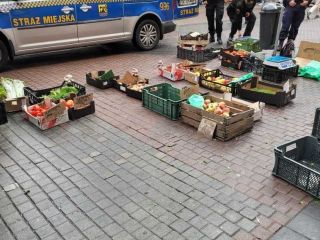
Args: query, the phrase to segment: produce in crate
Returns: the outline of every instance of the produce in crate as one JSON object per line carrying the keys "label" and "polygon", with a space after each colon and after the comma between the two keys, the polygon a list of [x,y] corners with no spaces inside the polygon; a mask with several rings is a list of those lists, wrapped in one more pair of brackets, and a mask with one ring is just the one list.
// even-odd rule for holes
{"label": "produce in crate", "polygon": [[7,97],[7,94],[5,89],[1,84],[0,87],[0,102],[4,101]]}
{"label": "produce in crate", "polygon": [[225,102],[211,102],[211,100],[210,99],[206,99],[203,106],[203,109],[208,112],[211,112],[217,115],[222,116],[226,118],[230,117],[230,108],[228,107],[227,106]]}
{"label": "produce in crate", "polygon": [[224,53],[234,56],[238,56],[242,58],[250,56],[249,55],[249,53],[245,51],[241,50],[225,50]]}
{"label": "produce in crate", "polygon": [[6,94],[6,98],[9,99],[14,99],[24,97],[24,84],[22,81],[14,79],[6,78],[1,77],[1,83],[4,88],[5,88]]}
{"label": "produce in crate", "polygon": [[71,96],[69,95],[76,94],[74,95],[78,94],[78,89],[76,87],[72,86],[63,86],[63,87],[52,90],[51,90],[49,95],[42,97],[47,97],[53,100],[54,101],[60,101],[58,100],[68,98]]}
{"label": "produce in crate", "polygon": [[31,106],[30,105],[27,109],[28,113],[30,113],[32,116],[37,117],[43,117],[45,112],[50,108],[45,104],[36,104]]}
{"label": "produce in crate", "polygon": [[74,107],[74,101],[72,100],[67,100],[67,101],[64,99],[60,99],[60,101],[59,102],[63,104],[64,104],[67,109],[70,109]]}

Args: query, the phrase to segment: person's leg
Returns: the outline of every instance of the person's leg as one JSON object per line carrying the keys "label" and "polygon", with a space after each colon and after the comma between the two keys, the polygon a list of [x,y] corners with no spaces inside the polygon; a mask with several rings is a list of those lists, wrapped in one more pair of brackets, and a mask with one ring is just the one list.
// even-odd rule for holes
{"label": "person's leg", "polygon": [[236,34],[237,30],[237,25],[235,19],[235,17],[236,13],[232,10],[234,9],[230,7],[230,4],[227,8],[227,13],[229,17],[231,24],[231,30],[229,36],[229,40],[232,40],[234,35]]}
{"label": "person's leg", "polygon": [[239,27],[239,18],[237,14],[235,13],[234,9],[229,6],[227,8],[227,13],[230,19],[231,25],[231,31],[229,35],[229,41],[232,40],[233,40],[233,38],[237,31]]}
{"label": "person's leg", "polygon": [[210,6],[206,8],[206,13],[208,24],[208,28],[210,35],[210,42],[214,42],[215,41],[214,36],[215,32],[214,19],[215,16],[214,11],[215,9]]}
{"label": "person's leg", "polygon": [[224,13],[224,4],[222,1],[222,4],[218,4],[216,8],[216,26],[217,40],[219,44],[222,44],[222,40],[221,38],[223,22],[222,21]]}
{"label": "person's leg", "polygon": [[293,19],[291,27],[291,31],[289,33],[288,39],[293,40],[295,40],[297,36],[299,29],[300,26],[304,19],[305,15],[305,9],[303,8],[298,8],[300,9],[296,9]]}
{"label": "person's leg", "polygon": [[247,25],[243,36],[251,36],[251,33],[255,25],[256,19],[256,17],[254,13],[252,12],[249,17],[246,18],[247,22]]}
{"label": "person's leg", "polygon": [[293,19],[294,9],[290,7],[286,7],[286,9],[285,9],[282,21],[282,28],[279,37],[279,41],[278,50],[281,50],[283,46],[285,40],[288,36],[290,27],[292,23]]}

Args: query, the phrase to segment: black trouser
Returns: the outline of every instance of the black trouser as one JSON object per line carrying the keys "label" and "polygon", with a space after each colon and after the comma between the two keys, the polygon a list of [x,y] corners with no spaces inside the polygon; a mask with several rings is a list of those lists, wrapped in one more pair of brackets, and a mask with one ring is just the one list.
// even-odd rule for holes
{"label": "black trouser", "polygon": [[[233,38],[237,31],[242,29],[242,23],[243,13],[239,13],[239,14],[236,13],[234,8],[230,7],[230,4],[227,9],[227,13],[230,19],[232,25],[231,27],[230,38]],[[252,11],[251,14],[247,17],[245,17],[245,18],[247,22],[246,28],[244,33],[243,36],[251,36],[251,33],[254,27],[256,21],[256,17],[254,13]]]}
{"label": "black trouser", "polygon": [[279,38],[280,41],[284,41],[288,36],[288,39],[295,40],[298,33],[299,28],[304,19],[305,13],[305,8],[300,6],[292,7],[288,6],[285,10],[282,21],[282,27]]}
{"label": "black trouser", "polygon": [[209,32],[212,38],[213,37],[216,32],[218,38],[221,38],[222,28],[223,23],[222,21],[224,13],[224,3],[223,1],[220,3],[215,4],[217,5],[207,5],[206,8],[206,13],[208,24]]}

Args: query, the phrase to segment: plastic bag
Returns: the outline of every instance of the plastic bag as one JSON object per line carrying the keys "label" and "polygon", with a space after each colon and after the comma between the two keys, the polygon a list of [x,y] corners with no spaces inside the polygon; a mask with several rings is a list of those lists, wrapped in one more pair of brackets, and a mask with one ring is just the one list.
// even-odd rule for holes
{"label": "plastic bag", "polygon": [[200,95],[196,94],[192,94],[194,95],[191,95],[188,99],[189,104],[194,107],[199,108],[201,108],[202,110],[204,103],[204,97]]}
{"label": "plastic bag", "polygon": [[316,61],[312,61],[304,67],[301,68],[300,67],[298,76],[304,77],[307,78],[316,79],[314,80],[320,81],[320,62]]}

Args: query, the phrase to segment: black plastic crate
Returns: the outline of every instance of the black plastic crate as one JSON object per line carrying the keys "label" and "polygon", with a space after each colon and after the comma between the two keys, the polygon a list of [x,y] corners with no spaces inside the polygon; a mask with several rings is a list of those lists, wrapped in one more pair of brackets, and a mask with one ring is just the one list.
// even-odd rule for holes
{"label": "black plastic crate", "polygon": [[93,101],[91,101],[90,105],[87,107],[80,109],[75,110],[74,108],[68,110],[68,115],[70,120],[76,120],[85,116],[95,113],[95,102]]}
{"label": "black plastic crate", "polygon": [[[97,80],[93,79],[91,73],[87,73],[89,74],[86,74],[86,80],[87,84],[98,88],[101,89],[107,89],[113,87],[113,85],[114,81],[111,80],[115,80],[119,79],[119,76],[115,76],[112,78],[104,80]],[[106,71],[98,71],[98,75],[99,77],[106,73],[104,72]]]}
{"label": "black plastic crate", "polygon": [[5,104],[2,102],[0,102],[0,125],[4,124],[8,122],[7,117],[7,113],[5,108]]}
{"label": "black plastic crate", "polygon": [[238,55],[233,55],[227,52],[232,51],[244,51],[242,50],[235,50],[232,46],[231,48],[223,49],[222,48],[220,54],[223,59],[228,60],[229,60],[234,63],[238,63],[244,58]]}
{"label": "black plastic crate", "polygon": [[[264,82],[260,81],[259,84],[257,78],[250,80],[249,81],[242,84],[237,85],[237,93],[239,97],[243,99],[247,99],[253,101],[258,101],[263,102],[270,105],[274,105],[278,107],[283,107],[296,97],[296,91],[297,85],[294,83],[292,83],[288,92],[283,91],[283,87],[282,86],[277,84]],[[269,94],[250,90],[257,87],[261,87],[272,88],[278,89],[278,92],[275,94]]]}
{"label": "black plastic crate", "polygon": [[126,91],[127,96],[140,100],[142,100],[142,92],[138,91],[136,91],[128,87],[127,86]]}
{"label": "black plastic crate", "polygon": [[263,66],[262,79],[265,80],[273,82],[280,83],[281,83],[288,80],[290,76],[296,77],[298,76],[299,66],[297,66],[290,68],[282,70],[279,69],[274,67],[270,67],[265,65]]}
{"label": "black plastic crate", "polygon": [[85,95],[86,93],[86,88],[82,85],[73,81],[63,81],[63,83],[59,86],[38,90],[34,90],[28,87],[25,87],[24,90],[25,96],[29,98],[29,102],[31,106],[32,105],[42,102],[44,100],[43,96],[48,95],[49,95],[51,91],[62,87],[65,86],[72,86],[77,88],[78,89],[78,93],[77,96]]}
{"label": "black plastic crate", "polygon": [[197,50],[195,51],[183,48],[184,47],[177,46],[177,58],[182,59],[186,59],[193,62],[203,62],[211,60],[217,57],[219,54],[220,49],[213,48],[201,50]]}
{"label": "black plastic crate", "polygon": [[279,146],[275,148],[275,163],[272,174],[292,184],[317,198],[320,198],[320,142],[319,144],[320,136],[320,107],[316,111],[313,129],[312,136],[307,136],[290,142]]}
{"label": "black plastic crate", "polygon": [[262,75],[263,69],[263,61],[255,57],[248,57],[243,59],[241,63],[241,70],[245,72],[251,73],[251,72],[258,75]]}
{"label": "black plastic crate", "polygon": [[213,70],[204,72],[200,74],[199,85],[204,88],[220,92],[227,92],[232,93],[233,96],[236,95],[236,86],[234,86],[230,84],[225,85],[220,83],[209,81],[211,80],[207,80],[208,77],[213,77],[211,76],[218,77],[222,76],[224,79],[229,80],[231,81],[234,77],[227,75],[223,74],[218,68],[217,70]]}
{"label": "black plastic crate", "polygon": [[221,66],[228,68],[234,69],[236,70],[240,70],[241,68],[242,61],[237,62],[233,62],[230,60],[223,58],[222,58],[221,62]]}

